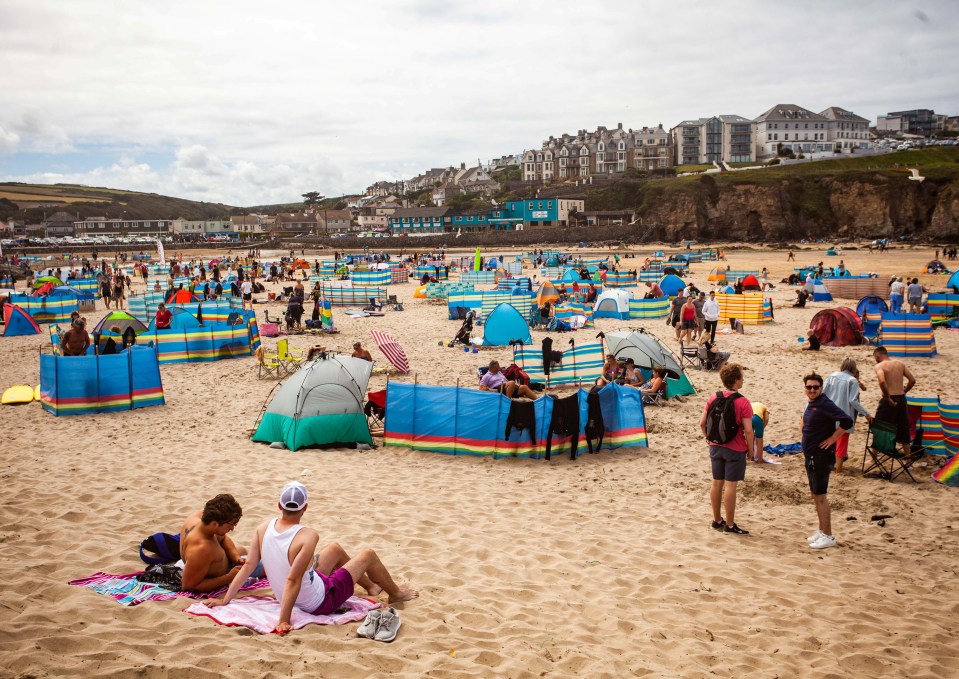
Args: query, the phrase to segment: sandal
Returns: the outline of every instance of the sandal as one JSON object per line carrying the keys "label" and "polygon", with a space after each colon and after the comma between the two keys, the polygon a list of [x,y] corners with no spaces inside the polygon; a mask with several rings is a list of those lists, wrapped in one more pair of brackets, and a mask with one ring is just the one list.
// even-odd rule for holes
{"label": "sandal", "polygon": [[726,526],[725,520],[721,518],[719,522],[714,521],[710,524],[712,528],[718,530],[723,530]]}
{"label": "sandal", "polygon": [[732,533],[740,535],[748,535],[749,531],[741,529],[737,524],[733,523],[731,526],[727,525],[724,529],[724,533]]}

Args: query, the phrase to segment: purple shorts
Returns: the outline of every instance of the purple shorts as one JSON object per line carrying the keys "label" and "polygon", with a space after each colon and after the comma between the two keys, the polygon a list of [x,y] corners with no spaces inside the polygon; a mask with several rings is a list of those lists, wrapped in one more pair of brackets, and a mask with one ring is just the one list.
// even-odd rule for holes
{"label": "purple shorts", "polygon": [[354,584],[351,574],[344,568],[339,568],[328,576],[318,571],[314,571],[324,584],[325,594],[323,601],[318,608],[310,613],[314,615],[329,615],[338,609],[354,592]]}

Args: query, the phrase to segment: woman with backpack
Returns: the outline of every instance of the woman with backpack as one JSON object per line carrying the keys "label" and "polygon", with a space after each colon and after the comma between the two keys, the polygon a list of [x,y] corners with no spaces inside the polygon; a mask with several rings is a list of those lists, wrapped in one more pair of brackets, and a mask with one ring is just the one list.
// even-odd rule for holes
{"label": "woman with backpack", "polygon": [[[712,528],[728,533],[747,535],[748,531],[742,529],[735,523],[735,511],[737,483],[744,480],[747,460],[747,452],[754,447],[752,426],[753,408],[749,401],[739,393],[744,383],[743,368],[738,364],[728,363],[719,372],[724,389],[713,394],[707,401],[700,423],[701,430],[708,443],[712,470],[712,480],[710,498],[713,516]],[[726,516],[721,515],[724,508]]]}

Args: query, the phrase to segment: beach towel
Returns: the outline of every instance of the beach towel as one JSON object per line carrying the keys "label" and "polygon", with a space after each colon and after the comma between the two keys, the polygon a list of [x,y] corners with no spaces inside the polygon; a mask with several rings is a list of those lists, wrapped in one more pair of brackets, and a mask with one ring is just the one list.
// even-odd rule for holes
{"label": "beach towel", "polygon": [[[202,603],[195,603],[183,610],[189,614],[208,617],[219,624],[227,626],[242,626],[263,634],[272,633],[279,619],[280,603],[273,597],[250,596],[234,600],[226,606],[211,608]],[[292,629],[299,629],[310,624],[326,625],[346,623],[363,620],[370,611],[382,607],[379,602],[361,597],[351,596],[337,611],[328,615],[313,615],[294,607],[291,616]]]}
{"label": "beach towel", "polygon": [[[69,581],[69,585],[87,587],[98,593],[111,597],[120,604],[126,606],[134,606],[150,600],[159,601],[182,597],[200,599],[220,596],[226,592],[227,586],[210,593],[175,592],[157,584],[141,582],[135,578],[144,571],[128,574],[111,574],[99,572],[85,578]],[[240,590],[241,592],[269,588],[269,581],[265,579],[248,581]]]}
{"label": "beach towel", "polygon": [[765,445],[763,450],[773,455],[781,456],[787,454],[797,454],[802,452],[801,443],[789,443],[791,444]]}

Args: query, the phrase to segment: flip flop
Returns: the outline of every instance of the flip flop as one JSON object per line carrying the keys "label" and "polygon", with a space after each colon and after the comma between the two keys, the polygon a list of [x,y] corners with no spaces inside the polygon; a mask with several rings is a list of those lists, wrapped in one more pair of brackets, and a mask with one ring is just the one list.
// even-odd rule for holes
{"label": "flip flop", "polygon": [[379,626],[373,638],[377,641],[388,642],[392,642],[396,637],[401,624],[400,618],[396,610],[392,607],[382,613],[379,620]]}

